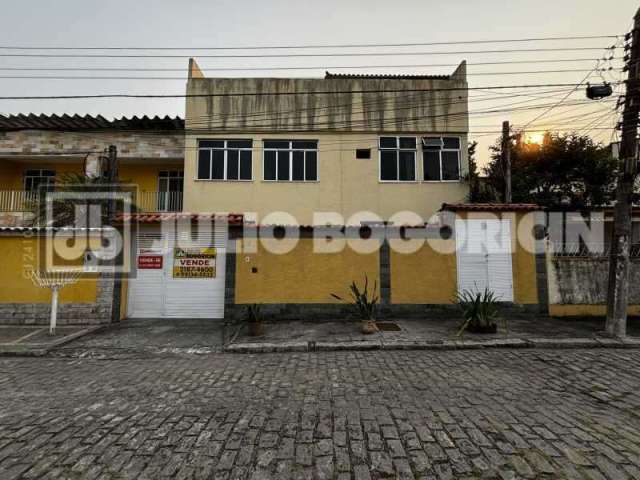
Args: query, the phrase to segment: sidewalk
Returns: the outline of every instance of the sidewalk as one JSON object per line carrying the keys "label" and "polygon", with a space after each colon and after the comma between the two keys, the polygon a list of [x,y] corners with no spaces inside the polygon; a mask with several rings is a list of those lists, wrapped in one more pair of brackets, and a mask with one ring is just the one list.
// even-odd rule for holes
{"label": "sidewalk", "polygon": [[261,337],[249,337],[244,332],[223,350],[230,353],[256,353],[294,351],[383,350],[420,349],[503,348],[640,348],[640,319],[629,319],[629,337],[623,341],[603,336],[604,319],[585,319],[517,318],[509,321],[508,331],[502,328],[498,334],[486,335],[464,333],[461,337],[457,336],[460,320],[444,319],[392,320],[379,323],[397,325],[399,331],[382,331],[373,335],[362,335],[359,330],[359,323],[352,320],[324,322],[287,321],[265,324],[265,335]]}
{"label": "sidewalk", "polygon": [[43,355],[54,349],[88,334],[92,333],[100,329],[100,326],[61,326],[57,327],[55,336],[49,335],[49,327],[41,325],[35,326],[18,326],[4,325],[0,327],[0,355],[25,355],[38,356]]}

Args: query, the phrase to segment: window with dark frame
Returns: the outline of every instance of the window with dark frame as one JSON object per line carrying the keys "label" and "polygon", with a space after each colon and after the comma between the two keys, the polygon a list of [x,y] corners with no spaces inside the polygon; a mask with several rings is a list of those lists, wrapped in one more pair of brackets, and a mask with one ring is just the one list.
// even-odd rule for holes
{"label": "window with dark frame", "polygon": [[391,182],[411,182],[416,180],[416,137],[380,137],[379,141],[380,157],[380,180]]}
{"label": "window with dark frame", "polygon": [[54,187],[55,179],[56,174],[54,170],[44,169],[29,169],[24,172],[24,187],[26,192],[37,192],[41,189],[44,189],[48,191],[52,191]]}
{"label": "window with dark frame", "polygon": [[461,141],[459,137],[426,137],[422,139],[423,147],[423,175],[425,181],[460,181]]}
{"label": "window with dark frame", "polygon": [[318,140],[264,140],[263,177],[264,181],[278,181],[285,182],[289,181],[304,182],[314,182],[318,180]]}
{"label": "window with dark frame", "polygon": [[221,140],[199,140],[198,145],[197,180],[248,181],[253,180],[252,171],[252,140],[237,139]]}

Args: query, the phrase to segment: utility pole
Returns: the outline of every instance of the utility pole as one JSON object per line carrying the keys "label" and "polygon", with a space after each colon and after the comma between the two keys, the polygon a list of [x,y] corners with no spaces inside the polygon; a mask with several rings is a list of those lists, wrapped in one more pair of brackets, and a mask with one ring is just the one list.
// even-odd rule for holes
{"label": "utility pole", "polygon": [[[117,153],[117,147],[113,145],[108,146],[107,163],[107,168],[105,174],[107,184],[108,192],[115,197],[108,199],[107,216],[107,221],[110,228],[116,229],[115,225],[117,210],[117,201],[114,194],[119,190],[117,185],[119,181],[119,173]],[[116,270],[122,266],[124,256],[123,248],[127,248],[122,243],[116,257],[113,286],[113,292],[111,310],[111,320],[113,324],[120,320],[120,313],[122,298],[122,273]],[[122,239],[122,230],[120,233]]]}
{"label": "utility pole", "polygon": [[511,149],[510,126],[509,121],[503,121],[502,140],[502,163],[504,175],[504,203],[508,204],[512,203],[511,167]]}
{"label": "utility pole", "polygon": [[[111,193],[115,193],[116,189],[114,186],[118,183],[119,179],[117,152],[117,147],[113,145],[108,146],[107,159],[107,166],[105,174],[110,194]],[[109,200],[107,216],[109,225],[113,225],[115,219],[116,209],[116,203],[115,198]]]}
{"label": "utility pole", "polygon": [[623,117],[620,157],[621,168],[618,178],[614,223],[614,228],[610,256],[607,307],[606,331],[609,335],[621,338],[626,337],[630,260],[630,254],[632,223],[632,204],[633,188],[638,170],[638,142],[637,138],[640,109],[640,8],[634,17],[634,27],[631,35],[631,51],[627,62],[628,76]]}

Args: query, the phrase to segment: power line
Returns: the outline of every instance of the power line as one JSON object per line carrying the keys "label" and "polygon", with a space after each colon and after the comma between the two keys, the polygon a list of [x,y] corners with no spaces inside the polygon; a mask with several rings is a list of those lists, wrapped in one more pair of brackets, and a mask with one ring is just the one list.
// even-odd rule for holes
{"label": "power line", "polygon": [[315,91],[293,92],[247,92],[225,93],[195,94],[100,94],[74,95],[8,96],[0,96],[0,100],[58,100],[81,99],[118,98],[136,98],[153,99],[176,98],[210,98],[225,97],[268,96],[325,95],[348,94],[389,93],[434,92],[444,92],[486,90],[525,89],[532,88],[579,87],[581,84],[569,83],[551,83],[547,84],[508,85],[473,87],[464,86],[458,87],[419,89],[386,89],[356,90]]}
{"label": "power line", "polygon": [[7,50],[117,50],[150,50],[157,51],[180,50],[261,50],[284,49],[310,49],[333,48],[361,48],[384,47],[406,47],[452,45],[491,44],[548,41],[588,40],[603,39],[618,39],[624,35],[591,35],[583,36],[536,37],[513,39],[499,39],[435,42],[393,43],[345,44],[323,44],[289,45],[233,46],[203,47],[162,47],[128,46],[124,47],[116,46],[99,47],[93,46],[76,47],[62,46],[0,46],[0,49]]}
{"label": "power line", "polygon": [[[36,80],[40,79],[49,80],[138,80],[171,81],[186,81],[188,77],[146,76],[56,76],[42,75],[38,76],[32,75],[0,75],[0,79],[23,79]],[[593,74],[594,70],[578,69],[567,69],[565,70],[549,70],[525,71],[487,72],[467,73],[467,76],[490,76],[513,75],[523,75],[567,73],[580,73],[589,72]]]}
{"label": "power line", "polygon": [[[414,52],[365,52],[331,53],[273,54],[236,54],[214,55],[198,55],[198,58],[235,58],[239,59],[254,58],[306,58],[331,57],[410,56],[458,55],[494,54],[550,52],[602,51],[603,47],[565,47],[543,48],[515,49],[481,50],[446,51]],[[0,57],[41,58],[177,58],[184,59],[191,58],[191,55],[157,54],[153,55],[147,54],[81,54],[13,53],[0,53]]]}
{"label": "power line", "polygon": [[[387,65],[366,65],[298,66],[284,67],[280,66],[268,67],[201,67],[202,72],[223,71],[252,71],[305,70],[362,69],[397,68],[401,69],[410,68],[423,68],[458,67],[459,63],[411,64]],[[186,68],[156,68],[126,67],[20,67],[0,67],[0,71],[87,71],[142,72],[184,72]],[[468,66],[486,66],[520,64],[568,63],[587,62],[594,62],[598,60],[593,58],[574,58],[570,59],[551,59],[521,60],[467,63]],[[622,60],[622,57],[614,57],[609,60]]]}

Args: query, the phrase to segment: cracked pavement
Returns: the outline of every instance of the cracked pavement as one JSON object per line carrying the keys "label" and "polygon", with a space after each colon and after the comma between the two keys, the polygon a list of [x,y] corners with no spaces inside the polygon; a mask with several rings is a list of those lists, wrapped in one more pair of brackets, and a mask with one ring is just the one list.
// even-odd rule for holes
{"label": "cracked pavement", "polygon": [[0,358],[0,478],[123,479],[127,478],[306,479],[366,480],[383,478],[418,479],[512,478],[595,479],[640,478],[640,353],[636,350],[498,350],[341,352],[246,355],[193,355],[165,353],[138,358]]}

